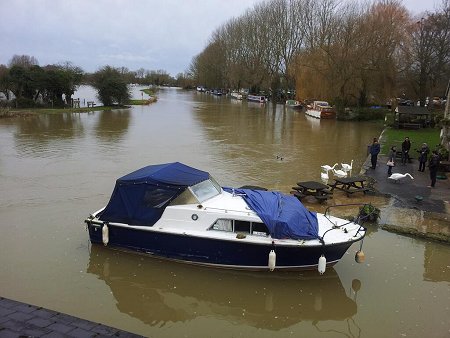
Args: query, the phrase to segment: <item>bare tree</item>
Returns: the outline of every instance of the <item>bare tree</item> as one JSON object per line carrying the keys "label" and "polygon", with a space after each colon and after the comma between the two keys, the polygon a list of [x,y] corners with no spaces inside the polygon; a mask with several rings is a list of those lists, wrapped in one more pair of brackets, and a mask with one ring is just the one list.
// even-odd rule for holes
{"label": "bare tree", "polygon": [[364,48],[364,53],[360,56],[366,60],[366,66],[362,71],[362,79],[366,93],[361,92],[360,103],[364,104],[363,96],[372,96],[375,101],[382,102],[395,96],[398,84],[398,76],[405,71],[405,46],[408,42],[408,26],[410,19],[409,13],[399,0],[388,0],[375,3],[371,6],[364,19],[362,28],[366,37],[366,45]]}
{"label": "bare tree", "polygon": [[363,106],[372,103],[381,103],[403,91],[401,79],[411,83],[422,100],[437,88],[441,87],[449,68],[450,31],[449,0],[443,0],[440,10],[412,24],[410,15],[400,0],[379,0],[369,4],[357,0],[343,2],[339,0],[272,0],[257,4],[240,17],[231,20],[216,30],[204,50],[192,60],[189,71],[197,83],[209,86],[248,87],[254,91],[271,89],[274,93],[280,88],[289,88],[295,80],[298,98],[321,98],[338,101],[344,104],[358,104]]}
{"label": "bare tree", "polygon": [[414,91],[419,98],[421,106],[426,105],[426,97],[432,97],[434,92],[440,87],[441,96],[444,95],[446,80],[450,73],[450,0],[444,0],[440,8],[434,13],[427,12],[424,16],[411,24],[411,42],[409,50],[409,54],[411,61],[409,72],[409,80],[412,85]]}
{"label": "bare tree", "polygon": [[35,65],[39,65],[39,64],[37,60],[34,56],[22,55],[14,55],[11,59],[9,63],[9,67],[16,66],[20,66],[25,68],[29,68]]}

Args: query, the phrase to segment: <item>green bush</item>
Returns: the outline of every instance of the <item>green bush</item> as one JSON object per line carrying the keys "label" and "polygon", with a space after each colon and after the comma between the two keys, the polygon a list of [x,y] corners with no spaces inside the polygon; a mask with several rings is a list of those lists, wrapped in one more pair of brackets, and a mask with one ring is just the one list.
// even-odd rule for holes
{"label": "green bush", "polygon": [[380,209],[370,204],[366,204],[362,207],[360,207],[359,214],[359,219],[363,222],[376,222],[380,216]]}
{"label": "green bush", "polygon": [[383,120],[386,115],[390,113],[389,109],[381,107],[354,107],[350,108],[346,108],[342,109],[337,108],[337,118],[340,120],[353,120],[360,121],[379,120]]}
{"label": "green bush", "polygon": [[128,103],[131,96],[128,90],[127,82],[122,74],[116,69],[110,66],[106,66],[94,74],[94,80],[92,84],[97,90],[98,94],[97,95],[99,99],[103,104],[105,106],[110,106],[114,104],[123,105]]}

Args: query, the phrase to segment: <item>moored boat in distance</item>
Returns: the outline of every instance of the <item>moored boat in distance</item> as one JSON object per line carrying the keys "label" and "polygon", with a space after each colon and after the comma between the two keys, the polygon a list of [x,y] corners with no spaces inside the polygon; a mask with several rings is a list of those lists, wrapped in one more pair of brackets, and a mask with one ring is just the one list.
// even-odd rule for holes
{"label": "moored boat in distance", "polygon": [[283,194],[279,192],[240,188],[223,188],[206,172],[175,162],[144,167],[118,179],[109,202],[106,206],[90,215],[85,221],[92,243],[139,252],[157,257],[194,264],[233,269],[254,270],[280,269],[291,270],[319,268],[319,272],[323,273],[327,265],[333,265],[339,261],[352,244],[365,238],[366,229],[355,222],[307,210],[295,196]]}
{"label": "moored boat in distance", "polygon": [[287,107],[297,110],[299,110],[303,108],[303,106],[299,101],[295,100],[287,100],[285,104],[286,104]]}
{"label": "moored boat in distance", "polygon": [[261,95],[248,95],[247,98],[248,101],[263,103],[265,103],[267,102],[267,98],[265,96]]}
{"label": "moored boat in distance", "polygon": [[305,115],[306,114],[313,117],[321,119],[335,119],[336,117],[336,113],[334,109],[330,106],[328,102],[324,101],[313,101],[312,104],[308,104],[306,107]]}
{"label": "moored boat in distance", "polygon": [[241,100],[243,99],[243,95],[241,93],[233,91],[233,92],[230,93],[230,97],[234,99]]}

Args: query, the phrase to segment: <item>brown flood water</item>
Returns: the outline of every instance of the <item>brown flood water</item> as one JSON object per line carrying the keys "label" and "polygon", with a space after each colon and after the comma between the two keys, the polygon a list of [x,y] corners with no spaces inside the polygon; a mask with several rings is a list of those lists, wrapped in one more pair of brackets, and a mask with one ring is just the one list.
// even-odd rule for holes
{"label": "brown flood water", "polygon": [[[0,295],[109,325],[147,336],[168,337],[283,337],[290,336],[323,337],[450,337],[450,247],[434,242],[396,235],[371,226],[364,244],[365,264],[354,263],[354,255],[360,245],[352,246],[341,262],[321,276],[317,272],[287,273],[248,273],[199,268],[90,245],[83,221],[86,216],[107,203],[116,178],[149,164],[179,161],[210,172],[222,185],[235,186],[251,184],[287,192],[299,180],[320,180],[320,165],[354,161],[357,172],[365,160],[367,143],[382,130],[378,124],[315,120],[281,106],[264,106],[175,89],[162,89],[156,104],[118,111],[54,115],[0,120]],[[364,199],[386,207],[383,218],[424,221],[409,212],[393,215],[387,200],[369,196]],[[336,195],[333,203],[358,203],[359,198]],[[310,209],[323,211],[324,207],[314,203],[305,203]]]}

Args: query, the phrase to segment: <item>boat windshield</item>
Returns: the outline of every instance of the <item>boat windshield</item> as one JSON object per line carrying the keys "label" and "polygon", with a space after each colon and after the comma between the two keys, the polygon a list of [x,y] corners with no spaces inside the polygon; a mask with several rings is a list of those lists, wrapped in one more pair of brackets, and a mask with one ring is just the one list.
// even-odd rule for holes
{"label": "boat windshield", "polygon": [[220,194],[221,190],[220,186],[217,183],[211,176],[209,179],[201,182],[189,188],[195,196],[199,202],[200,203],[202,203],[207,200],[219,194]]}

